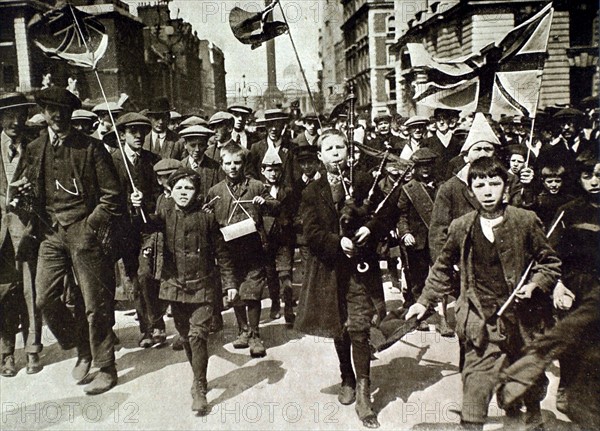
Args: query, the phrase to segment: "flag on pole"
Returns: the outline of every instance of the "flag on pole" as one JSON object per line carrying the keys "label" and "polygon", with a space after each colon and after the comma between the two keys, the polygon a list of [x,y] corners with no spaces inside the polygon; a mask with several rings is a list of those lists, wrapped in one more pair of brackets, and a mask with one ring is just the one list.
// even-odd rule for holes
{"label": "flag on pole", "polygon": [[532,17],[507,33],[501,38],[485,47],[478,53],[452,60],[441,60],[433,58],[422,44],[407,44],[408,51],[413,69],[424,71],[426,78],[422,75],[412,82],[415,90],[414,100],[418,103],[429,107],[455,109],[470,111],[488,112],[495,116],[502,114],[515,115],[523,115],[534,118],[542,76],[553,13],[551,2]]}
{"label": "flag on pole", "polygon": [[92,16],[77,9],[69,3],[60,8],[51,10],[43,14],[38,14],[33,17],[28,24],[28,31],[33,41],[47,56],[62,59],[75,66],[95,68],[97,63],[105,53],[108,46],[108,36],[103,25]]}
{"label": "flag on pole", "polygon": [[273,9],[277,4],[279,0],[276,0],[261,12],[256,13],[247,11],[238,7],[234,7],[230,13],[229,20],[232,31],[234,35],[240,42],[251,45],[251,49],[255,49],[262,45],[262,43],[272,39],[287,32],[289,28],[286,23],[279,21],[272,21],[271,16]]}

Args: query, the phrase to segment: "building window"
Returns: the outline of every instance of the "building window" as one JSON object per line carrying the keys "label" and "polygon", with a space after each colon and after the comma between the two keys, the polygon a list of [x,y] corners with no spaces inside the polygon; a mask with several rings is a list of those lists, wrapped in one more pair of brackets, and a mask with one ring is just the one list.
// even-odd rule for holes
{"label": "building window", "polygon": [[387,48],[387,64],[388,66],[392,66],[395,64],[396,60],[396,56],[392,45],[389,45]]}
{"label": "building window", "polygon": [[595,27],[593,26],[597,13],[595,13],[587,2],[583,2],[579,3],[575,2],[569,12],[570,20],[570,42],[571,46],[591,46]]}
{"label": "building window", "polygon": [[5,86],[10,87],[14,86],[15,82],[15,78],[14,67],[11,65],[3,65],[2,70],[2,81]]}
{"label": "building window", "polygon": [[396,16],[392,15],[388,17],[386,21],[387,37],[394,38],[395,38],[396,32],[396,26],[395,17]]}

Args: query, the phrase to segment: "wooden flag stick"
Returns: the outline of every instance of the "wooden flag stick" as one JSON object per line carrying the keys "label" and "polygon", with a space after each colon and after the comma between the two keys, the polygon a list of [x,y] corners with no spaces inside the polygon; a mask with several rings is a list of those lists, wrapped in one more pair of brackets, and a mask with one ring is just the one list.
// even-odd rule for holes
{"label": "wooden flag stick", "polygon": [[[116,125],[114,117],[110,109],[108,109],[108,100],[96,68],[95,66],[93,70],[101,91],[104,100],[107,106],[107,110],[114,130],[117,138],[117,142],[122,156],[125,169],[134,192],[140,192],[135,185],[131,172],[127,163],[127,159]],[[79,34],[88,54],[91,55],[91,52],[86,41],[76,16],[73,10],[73,5],[68,5],[73,16],[74,21]],[[147,219],[143,210],[140,206],[138,209],[144,222],[147,223]]]}
{"label": "wooden flag stick", "polygon": [[317,111],[315,102],[303,67],[293,38],[291,32],[284,10],[281,4],[280,0],[275,0],[279,5],[285,23],[288,29],[287,32],[291,42],[295,55],[297,61],[300,68],[301,73],[310,99],[312,108],[317,115],[317,120],[319,124],[319,128],[323,129],[322,128],[321,121]]}

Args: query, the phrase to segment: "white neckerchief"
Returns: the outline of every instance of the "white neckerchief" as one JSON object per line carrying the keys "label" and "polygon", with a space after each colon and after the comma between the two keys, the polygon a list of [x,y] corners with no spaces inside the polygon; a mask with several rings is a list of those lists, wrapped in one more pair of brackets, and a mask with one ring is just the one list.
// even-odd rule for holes
{"label": "white neckerchief", "polygon": [[271,185],[270,192],[269,192],[271,197],[272,197],[275,199],[277,199],[278,192],[279,190],[279,186],[275,185]]}
{"label": "white neckerchief", "polygon": [[447,134],[443,134],[437,130],[436,131],[436,135],[445,148],[447,148],[448,147],[453,135],[453,131],[449,130],[445,133]]}
{"label": "white neckerchief", "polygon": [[278,149],[281,145],[281,139],[278,140],[274,142],[275,141],[272,141],[270,137],[267,137],[267,143],[269,148],[271,148]]}
{"label": "white neckerchief", "polygon": [[310,181],[315,181],[321,178],[321,175],[319,171],[318,170],[312,178],[311,178],[305,175],[307,174],[302,174],[302,180],[305,184],[309,182]]}
{"label": "white neckerchief", "polygon": [[484,235],[491,243],[495,243],[495,238],[493,228],[498,225],[503,221],[503,215],[493,219],[487,219],[481,216],[479,218],[482,231]]}

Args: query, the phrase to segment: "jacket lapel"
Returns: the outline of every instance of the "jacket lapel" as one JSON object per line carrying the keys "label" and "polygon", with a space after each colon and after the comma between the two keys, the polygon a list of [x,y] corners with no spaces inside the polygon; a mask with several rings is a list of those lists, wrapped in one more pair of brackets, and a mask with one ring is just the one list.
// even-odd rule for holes
{"label": "jacket lapel", "polygon": [[330,209],[337,215],[337,210],[333,198],[332,194],[331,189],[327,180],[326,176],[325,176],[316,181],[319,188],[319,193],[323,200]]}

